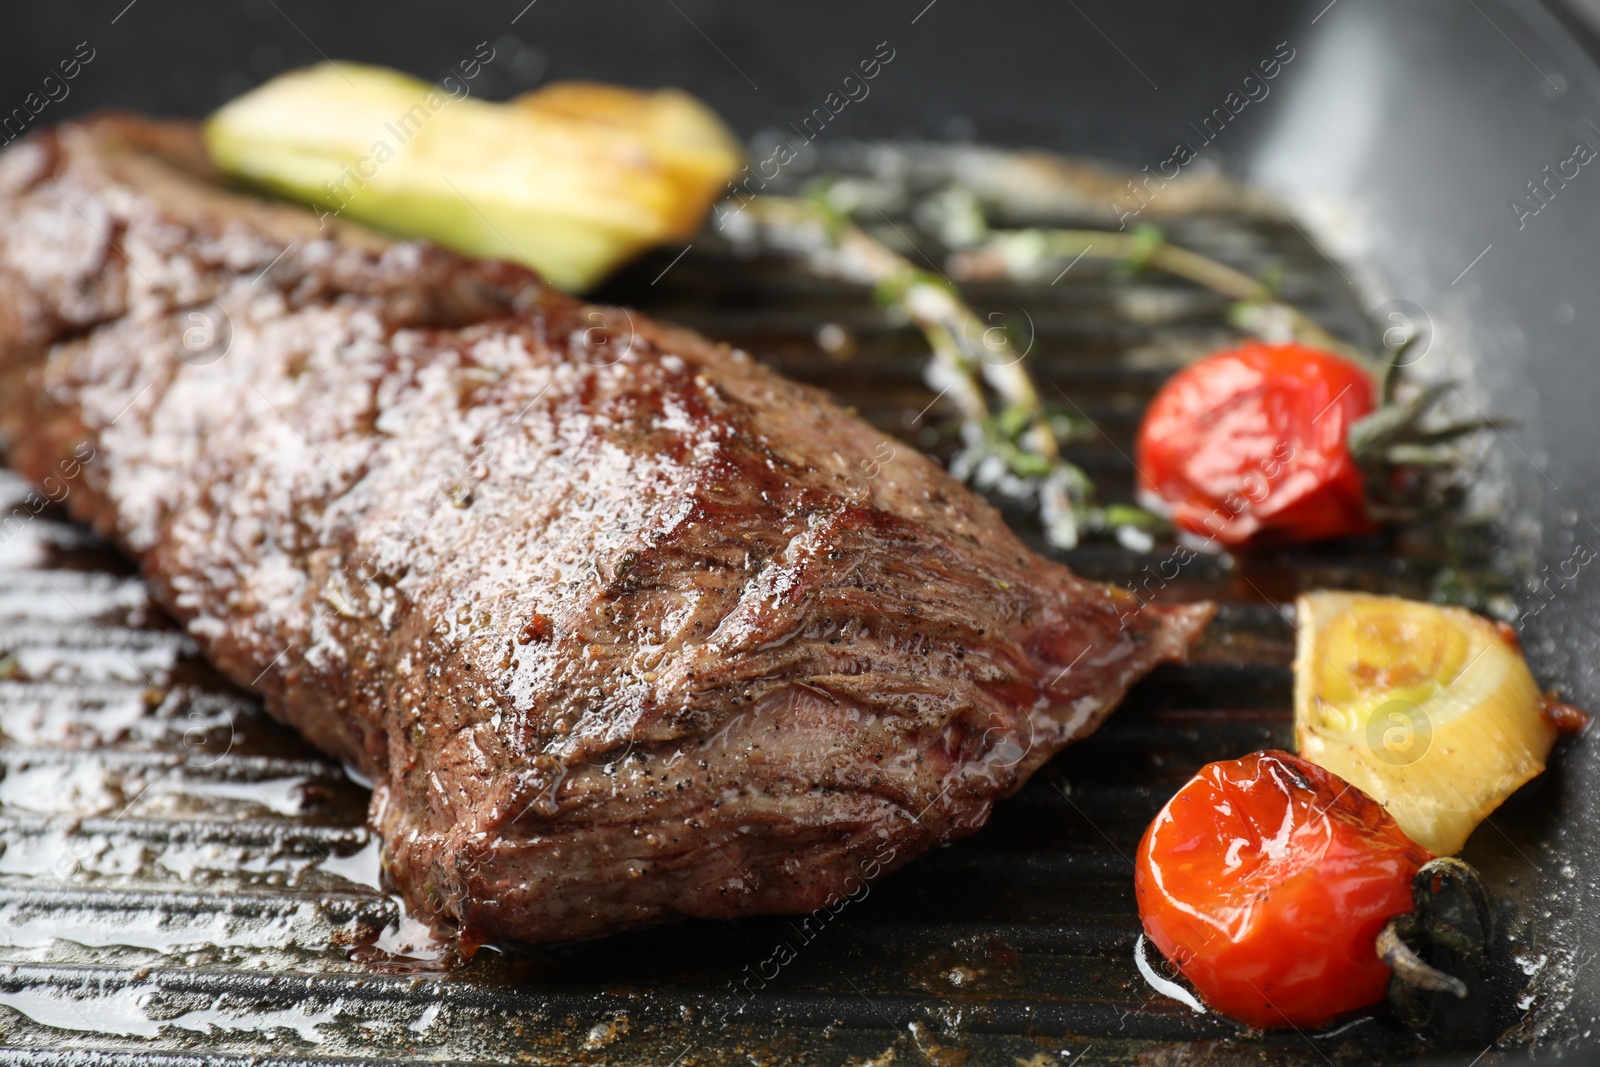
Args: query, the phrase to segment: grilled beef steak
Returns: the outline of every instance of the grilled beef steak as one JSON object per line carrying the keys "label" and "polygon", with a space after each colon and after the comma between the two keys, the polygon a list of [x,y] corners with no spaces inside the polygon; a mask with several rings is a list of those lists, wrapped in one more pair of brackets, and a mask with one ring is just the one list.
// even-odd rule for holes
{"label": "grilled beef steak", "polygon": [[987,506],[927,460],[736,350],[622,310],[584,305],[510,265],[471,262],[422,243],[392,243],[310,212],[223,192],[208,171],[194,128],[105,116],[35,136],[0,154],[0,414],[11,462],[140,560],[156,596],[232,679],[263,694],[270,711],[371,778],[386,867],[418,913],[472,947],[485,940],[568,941],[677,917],[812,911],[983,820],[1059,748],[1093,730],[1134,680],[1160,661],[1178,659],[1210,615],[1210,606],[1148,606],[1032,554]]}

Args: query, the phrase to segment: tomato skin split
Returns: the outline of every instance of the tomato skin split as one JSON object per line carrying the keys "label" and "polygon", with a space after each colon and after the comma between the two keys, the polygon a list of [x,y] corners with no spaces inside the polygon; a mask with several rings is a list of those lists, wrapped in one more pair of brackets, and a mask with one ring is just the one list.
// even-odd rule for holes
{"label": "tomato skin split", "polygon": [[1375,387],[1364,369],[1333,353],[1298,344],[1270,345],[1254,341],[1209,355],[1176,373],[1154,397],[1141,423],[1136,447],[1140,494],[1151,508],[1167,513],[1178,528],[1234,548],[1256,541],[1300,542],[1371,533],[1378,528],[1368,515],[1364,475],[1348,448],[1349,427],[1375,409]]}
{"label": "tomato skin split", "polygon": [[1373,948],[1379,931],[1391,917],[1412,910],[1411,880],[1432,855],[1405,837],[1391,817],[1365,794],[1311,763],[1279,750],[1207,765],[1169,801],[1145,833],[1136,860],[1135,886],[1145,933],[1213,1008],[1256,1028],[1313,1027],[1383,999],[1390,973]]}

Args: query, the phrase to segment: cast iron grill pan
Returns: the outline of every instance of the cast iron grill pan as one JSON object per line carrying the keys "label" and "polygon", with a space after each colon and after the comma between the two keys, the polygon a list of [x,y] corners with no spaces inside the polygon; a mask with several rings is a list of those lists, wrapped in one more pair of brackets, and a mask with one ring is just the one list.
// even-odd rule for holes
{"label": "cast iron grill pan", "polygon": [[[1049,764],[975,836],[935,851],[825,922],[779,919],[683,924],[587,944],[521,954],[487,951],[455,974],[382,974],[350,959],[350,947],[400,923],[398,906],[376,887],[376,846],[364,825],[366,790],[214,674],[152,604],[132,567],[52,507],[0,546],[0,1059],[17,1063],[409,1061],[660,1064],[806,1063],[1053,1064],[1184,1061],[1334,1063],[1424,1058],[1458,1050],[1420,1040],[1380,1014],[1330,1033],[1250,1035],[1156,995],[1136,971],[1131,855],[1157,807],[1203,762],[1290,742],[1292,628],[1286,608],[1299,590],[1332,586],[1428,596],[1445,572],[1484,589],[1494,582],[1469,532],[1436,529],[1237,560],[1200,557],[1170,580],[1148,580],[1174,547],[1139,553],[1101,541],[1058,555],[1086,577],[1139,585],[1166,599],[1216,598],[1223,608],[1188,666],[1160,669],[1099,732]],[[910,446],[946,451],[922,376],[923,343],[911,329],[889,322],[867,292],[812,278],[779,256],[747,256],[704,234],[678,262],[672,248],[635,265],[601,295],[742,346],[795,378],[822,386]],[[1175,366],[1229,339],[1223,300],[1162,275],[1127,278],[1086,260],[1054,283],[969,285],[973,303],[1031,326],[1034,371],[1051,400],[1065,392],[1098,433],[1066,449],[1115,500],[1132,498],[1131,442],[1143,404]],[[1360,337],[1359,301],[1337,270],[1282,218],[1213,214],[1169,221],[1173,239],[1253,272],[1280,263],[1287,294],[1337,332]],[[1507,900],[1512,939],[1524,910],[1516,895],[1532,861],[1518,853],[1519,826],[1542,819],[1537,785],[1507,806],[1468,851]],[[944,252],[904,216],[876,228],[913,258],[942,266]],[[854,353],[825,356],[813,333],[822,322],[843,327]],[[1015,528],[1046,550],[1027,509],[997,498]],[[6,514],[27,489],[13,474],[0,471]]]}

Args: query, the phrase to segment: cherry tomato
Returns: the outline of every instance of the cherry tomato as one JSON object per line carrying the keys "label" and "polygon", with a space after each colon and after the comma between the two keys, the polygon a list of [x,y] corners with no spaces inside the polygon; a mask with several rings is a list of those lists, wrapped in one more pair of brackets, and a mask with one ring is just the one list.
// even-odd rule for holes
{"label": "cherry tomato", "polygon": [[1135,881],[1140,914],[1147,936],[1214,1008],[1257,1028],[1312,1027],[1383,998],[1390,971],[1375,953],[1375,939],[1389,918],[1412,910],[1411,880],[1432,855],[1403,836],[1394,820],[1373,800],[1327,771],[1286,752],[1268,751],[1206,766],[1168,802],[1147,831],[1140,845]]}
{"label": "cherry tomato", "polygon": [[1166,511],[1179,528],[1235,547],[1259,539],[1306,541],[1368,533],[1377,528],[1368,516],[1363,475],[1346,446],[1351,425],[1374,410],[1374,385],[1363,368],[1335,354],[1297,344],[1270,345],[1251,342],[1207,356],[1179,372],[1162,387],[1146,412],[1137,439],[1137,461],[1141,494],[1153,509]]}

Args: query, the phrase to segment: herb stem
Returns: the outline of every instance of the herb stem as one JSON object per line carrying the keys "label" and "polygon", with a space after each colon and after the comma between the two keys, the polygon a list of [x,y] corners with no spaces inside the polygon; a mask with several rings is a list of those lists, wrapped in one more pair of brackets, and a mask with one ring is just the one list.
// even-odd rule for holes
{"label": "herb stem", "polygon": [[[1171,243],[1155,227],[1140,227],[1128,232],[1068,229],[995,230],[965,253],[969,265],[1010,274],[1034,274],[1038,265],[1082,257],[1128,264],[1136,268],[1153,268],[1178,276],[1235,301],[1281,307],[1296,337],[1310,345],[1352,355],[1352,348],[1332,336],[1306,314],[1281,300],[1268,284],[1220,261]],[[1358,353],[1363,365],[1372,363],[1370,357]]]}

